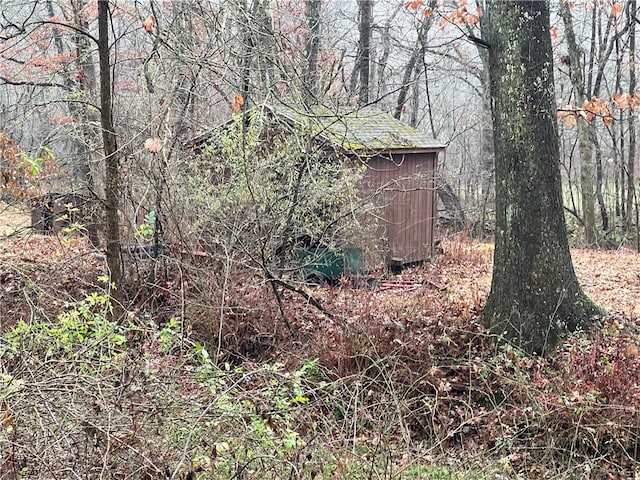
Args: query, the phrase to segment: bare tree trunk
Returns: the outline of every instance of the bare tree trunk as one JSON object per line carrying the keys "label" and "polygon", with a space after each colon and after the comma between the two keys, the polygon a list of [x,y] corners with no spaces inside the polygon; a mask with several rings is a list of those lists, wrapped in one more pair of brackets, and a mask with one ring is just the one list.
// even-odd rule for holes
{"label": "bare tree trunk", "polygon": [[412,79],[418,57],[420,55],[421,49],[418,44],[415,48],[408,62],[405,67],[401,86],[399,90],[394,116],[396,119],[400,119],[408,96],[408,93],[412,83]]}
{"label": "bare tree trunk", "polygon": [[[625,176],[626,169],[624,163],[624,114],[621,110],[619,120],[617,123],[619,132],[619,148],[614,148],[614,154],[616,193],[616,217],[625,218]],[[615,39],[615,50],[616,54],[615,59],[615,93],[622,93],[621,79],[622,65],[622,55],[619,35]],[[612,129],[612,138],[614,147],[616,144],[616,132],[615,125]]]}
{"label": "bare tree trunk", "polygon": [[114,319],[119,320],[123,310],[121,250],[119,231],[119,198],[120,194],[119,175],[119,157],[116,136],[113,122],[112,105],[112,91],[109,43],[109,2],[105,0],[98,0],[98,28],[99,32],[98,46],[100,73],[101,123],[105,164],[106,178],[105,193],[107,260],[110,282],[116,288],[112,290],[112,297],[114,301]]}
{"label": "bare tree trunk", "polygon": [[305,7],[305,13],[308,30],[308,37],[306,41],[306,60],[307,62],[303,88],[305,101],[308,105],[318,103],[318,99],[319,83],[317,70],[318,56],[320,45],[320,18],[321,0],[306,0]]}
{"label": "bare tree trunk", "polygon": [[379,98],[386,93],[387,77],[386,71],[390,53],[391,42],[390,33],[390,23],[387,18],[387,22],[382,29],[382,37],[381,41],[382,45],[382,54],[378,60],[377,77],[377,87],[376,97]]}
{"label": "bare tree trunk", "polygon": [[609,229],[609,216],[602,191],[604,178],[603,165],[603,157],[599,142],[592,127],[590,128],[591,140],[595,150],[596,168],[596,196],[600,210],[603,231],[607,232]]}
{"label": "bare tree trunk", "polygon": [[[603,173],[603,163],[602,153],[597,135],[594,128],[590,127],[590,139],[594,147],[595,152],[596,178],[596,196],[600,210],[603,231],[608,231],[609,227],[609,216],[602,192],[604,178]],[[597,84],[592,90],[594,75],[594,63],[596,58],[597,46],[597,34],[601,19],[601,9],[595,8],[592,10],[591,27],[591,34],[589,58],[587,69],[588,74],[587,79],[588,83],[586,89],[587,95],[597,95],[601,84]],[[610,49],[606,49],[611,53]]]}
{"label": "bare tree trunk", "polygon": [[[582,201],[582,212],[585,229],[585,240],[588,246],[595,246],[597,239],[597,232],[595,218],[595,205],[594,182],[594,163],[593,146],[589,137],[589,123],[580,115],[577,120],[578,136],[580,159],[580,182]],[[575,37],[571,12],[567,3],[563,1],[560,5],[559,12],[563,20],[565,28],[565,36],[567,43],[570,62],[570,76],[575,96],[576,104],[581,107],[585,101],[585,87],[582,72],[582,55]]]}
{"label": "bare tree trunk", "polygon": [[447,212],[451,215],[454,228],[459,229],[465,226],[467,222],[465,214],[458,197],[449,183],[443,178],[440,175],[436,180],[436,188],[440,199]]}
{"label": "bare tree trunk", "polygon": [[358,0],[359,10],[359,81],[360,83],[358,104],[361,106],[369,103],[370,79],[371,47],[371,34],[373,19],[373,0]]}
{"label": "bare tree trunk", "polygon": [[419,116],[420,100],[421,92],[419,82],[421,74],[421,69],[416,68],[414,73],[414,77],[412,87],[410,114],[409,123],[411,127],[417,128],[419,121]]}
{"label": "bare tree trunk", "polygon": [[[485,228],[487,210],[487,206],[495,203],[494,166],[494,150],[493,127],[491,122],[483,122],[480,128],[482,153],[481,164],[483,176],[482,177],[482,200],[481,229]],[[481,86],[483,110],[489,117],[491,113],[491,99],[490,86],[489,63],[489,53],[487,48],[482,45],[475,43],[477,51],[483,67],[479,75]],[[482,36],[484,39],[487,26],[488,16],[483,16],[480,20],[480,27]]]}
{"label": "bare tree trunk", "polygon": [[[65,67],[61,72],[66,86],[76,96],[91,97],[95,86],[96,74],[88,38],[82,31],[89,32],[87,23],[80,14],[80,10],[85,6],[82,0],[72,2],[73,18],[64,18],[69,22],[80,29],[72,36],[76,48],[75,71]],[[81,190],[92,191],[94,186],[90,165],[92,150],[89,146],[89,139],[93,136],[91,131],[90,120],[98,120],[91,117],[85,106],[79,103],[72,101],[68,103],[69,112],[78,122],[77,132],[78,136],[73,137],[75,154],[72,158],[71,173],[72,186]],[[62,56],[66,54],[64,39],[58,28],[52,28],[53,42],[59,55]],[[54,8],[52,0],[47,0],[47,10],[51,18],[55,16]]]}
{"label": "bare tree trunk", "polygon": [[[432,23],[432,18],[430,16],[423,19],[418,34],[418,38],[408,62],[405,66],[401,85],[399,89],[394,116],[396,119],[400,119],[403,109],[408,97],[414,75],[417,77],[416,66],[419,59],[424,56],[427,40],[427,35]],[[434,8],[436,3],[435,0],[431,0],[430,8]]]}
{"label": "bare tree trunk", "polygon": [[[634,170],[636,157],[636,143],[635,116],[632,107],[628,117],[628,124],[629,130],[628,135],[629,143],[628,147],[627,176],[627,194],[625,224],[626,231],[630,231],[633,225],[633,217],[635,193],[635,174]],[[635,17],[636,9],[636,0],[630,0],[627,7],[628,21],[630,25],[629,36],[629,92],[632,97],[635,93],[636,84],[635,63],[635,28],[636,21]]]}

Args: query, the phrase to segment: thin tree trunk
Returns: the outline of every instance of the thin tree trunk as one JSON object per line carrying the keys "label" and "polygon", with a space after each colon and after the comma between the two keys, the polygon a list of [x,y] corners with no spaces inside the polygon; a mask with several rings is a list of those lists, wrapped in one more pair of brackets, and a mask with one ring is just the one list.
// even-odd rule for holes
{"label": "thin tree trunk", "polygon": [[101,123],[105,161],[106,182],[105,187],[106,235],[107,249],[106,253],[109,272],[110,284],[116,287],[111,291],[114,302],[114,319],[119,320],[123,310],[121,251],[119,228],[119,198],[120,194],[119,175],[119,162],[117,142],[113,121],[112,108],[112,91],[109,40],[109,2],[105,0],[98,0],[98,29],[99,33],[98,46],[100,73]]}
{"label": "thin tree trunk", "polygon": [[360,46],[359,69],[359,80],[360,84],[358,104],[362,106],[369,103],[370,79],[371,47],[371,34],[373,19],[373,0],[358,0],[359,10],[359,40]]}
{"label": "thin tree trunk", "polygon": [[[403,109],[408,97],[414,75],[417,77],[416,66],[419,59],[424,58],[424,54],[426,50],[427,42],[427,34],[432,24],[432,16],[423,18],[418,34],[418,38],[413,49],[409,60],[405,66],[401,85],[399,89],[395,109],[393,114],[396,119],[400,119]],[[428,8],[435,8],[436,4],[436,0],[431,0]]]}
{"label": "thin tree trunk", "polygon": [[[611,129],[611,133],[614,147],[614,163],[615,167],[614,171],[616,191],[616,217],[621,218],[625,218],[625,179],[624,156],[624,112],[621,110],[619,114],[619,121],[617,123],[619,134],[619,148],[615,148],[617,143],[616,130],[615,126]],[[622,55],[620,45],[620,37],[615,37],[615,86],[614,91],[617,93],[622,93],[621,79],[622,65]]]}
{"label": "thin tree trunk", "polygon": [[414,51],[405,67],[401,86],[400,87],[394,113],[394,117],[397,119],[401,118],[406,101],[407,101],[408,93],[412,83],[412,78],[416,63],[421,50],[417,44]]}
{"label": "thin tree trunk", "polygon": [[320,45],[320,16],[321,0],[306,0],[305,7],[305,13],[308,30],[308,37],[306,41],[306,71],[304,77],[304,86],[303,84],[305,103],[309,105],[318,103],[318,95],[319,83],[317,69],[318,71],[318,56]]}
{"label": "thin tree trunk", "polygon": [[[68,102],[69,113],[78,121],[78,136],[73,138],[75,153],[72,166],[72,185],[80,190],[93,191],[94,184],[90,166],[92,151],[89,147],[89,139],[93,137],[90,128],[90,120],[93,120],[84,105],[74,102]],[[96,78],[95,69],[91,56],[91,50],[87,36],[75,31],[73,37],[76,49],[75,71],[65,67],[60,71],[69,90],[79,92],[83,97],[89,95],[91,98]],[[83,6],[83,1],[72,1],[73,18],[64,18],[83,31],[88,31],[88,25],[79,13]],[[59,55],[63,57],[66,53],[64,40],[59,31],[55,26],[52,30],[53,42]],[[55,14],[52,0],[47,0],[47,8],[49,16],[54,18]]]}
{"label": "thin tree trunk", "polygon": [[411,127],[417,128],[419,120],[420,98],[421,92],[419,82],[420,77],[421,73],[421,69],[417,68],[416,67],[413,81],[410,112],[409,123]]}
{"label": "thin tree trunk", "polygon": [[[582,202],[582,212],[585,231],[585,240],[588,246],[595,246],[597,239],[597,232],[595,218],[594,172],[593,146],[589,137],[589,123],[580,115],[577,120],[578,136],[580,159],[580,183]],[[567,43],[570,62],[570,76],[577,106],[581,107],[585,101],[585,89],[582,71],[582,55],[575,37],[571,12],[567,3],[563,1],[560,5],[559,12],[563,20],[565,28],[565,36]]]}
{"label": "thin tree trunk", "polygon": [[595,150],[596,166],[596,196],[600,210],[603,231],[607,232],[609,229],[609,216],[602,191],[604,178],[603,165],[603,157],[599,142],[595,135],[593,128],[590,128],[591,140]]}
{"label": "thin tree trunk", "polygon": [[[626,206],[625,227],[627,231],[631,231],[633,224],[633,219],[635,192],[635,177],[636,143],[635,116],[632,107],[628,117],[628,127],[629,125],[628,140],[627,183],[627,199]],[[628,21],[630,25],[629,36],[629,92],[632,97],[635,93],[636,85],[635,62],[635,24],[636,0],[630,0],[628,4]]]}
{"label": "thin tree trunk", "polygon": [[377,90],[376,95],[378,99],[386,93],[386,70],[389,58],[391,47],[390,28],[390,24],[387,20],[387,22],[382,30],[382,37],[381,41],[382,45],[382,53],[378,61],[377,78]]}

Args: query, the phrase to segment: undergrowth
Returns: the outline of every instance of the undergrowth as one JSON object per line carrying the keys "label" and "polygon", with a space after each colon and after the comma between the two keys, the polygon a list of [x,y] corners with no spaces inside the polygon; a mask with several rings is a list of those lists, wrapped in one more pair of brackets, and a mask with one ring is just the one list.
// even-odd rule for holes
{"label": "undergrowth", "polygon": [[[180,275],[154,281],[163,287],[161,296],[154,296],[153,284],[135,295],[144,306],[131,309],[126,323],[111,322],[108,288],[96,286],[79,299],[36,309],[6,323],[1,341],[0,437],[2,478],[227,479],[393,479],[632,478],[638,467],[640,377],[638,328],[630,318],[611,316],[601,331],[571,335],[551,359],[527,356],[510,346],[496,347],[477,320],[486,296],[491,247],[459,239],[447,246],[437,265],[425,265],[391,278],[382,274],[366,282],[345,281],[309,290],[327,309],[323,314],[291,292],[282,292],[282,309],[272,299],[268,286],[241,272],[209,275],[202,266],[180,265]],[[12,285],[30,285],[18,269],[4,269]]]}

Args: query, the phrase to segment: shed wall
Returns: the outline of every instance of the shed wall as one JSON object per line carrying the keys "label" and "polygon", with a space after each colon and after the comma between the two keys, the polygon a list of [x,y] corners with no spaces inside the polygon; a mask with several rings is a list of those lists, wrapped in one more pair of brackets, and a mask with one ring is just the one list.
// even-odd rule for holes
{"label": "shed wall", "polygon": [[380,226],[382,236],[388,250],[387,257],[401,259],[404,264],[425,260],[432,256],[433,250],[436,203],[436,196],[434,175],[437,159],[437,152],[398,154],[374,157],[369,160],[364,180],[364,188],[370,192],[381,191],[375,197],[374,201],[381,209],[381,217],[378,221]]}

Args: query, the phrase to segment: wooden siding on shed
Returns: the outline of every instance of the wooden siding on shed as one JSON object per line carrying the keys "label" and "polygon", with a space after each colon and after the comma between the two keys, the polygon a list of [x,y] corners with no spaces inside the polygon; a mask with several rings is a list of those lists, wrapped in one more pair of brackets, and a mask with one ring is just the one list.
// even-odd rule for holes
{"label": "wooden siding on shed", "polygon": [[403,263],[411,263],[429,259],[433,252],[434,232],[436,204],[434,172],[436,167],[437,153],[433,152],[398,154],[372,157],[368,162],[368,167],[364,182],[364,188],[370,192],[380,191],[373,201],[381,208],[381,217],[379,221],[382,236],[387,244],[388,257],[401,259]]}

